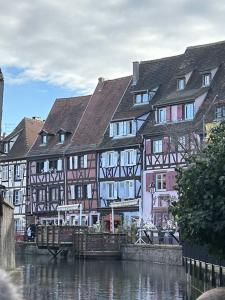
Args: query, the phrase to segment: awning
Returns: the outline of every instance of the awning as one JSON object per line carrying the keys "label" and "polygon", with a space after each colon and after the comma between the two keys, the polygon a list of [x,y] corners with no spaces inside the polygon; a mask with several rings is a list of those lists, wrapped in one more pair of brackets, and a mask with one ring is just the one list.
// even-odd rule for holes
{"label": "awning", "polygon": [[59,206],[57,208],[58,213],[60,211],[64,211],[79,210],[80,208],[80,204],[73,204],[69,205],[65,205]]}
{"label": "awning", "polygon": [[[115,213],[130,212],[140,211],[139,210],[139,206],[130,206],[126,207],[115,207],[114,209]],[[111,207],[103,207],[101,208],[96,208],[96,211],[101,213],[103,214],[107,214],[111,213],[112,209]]]}

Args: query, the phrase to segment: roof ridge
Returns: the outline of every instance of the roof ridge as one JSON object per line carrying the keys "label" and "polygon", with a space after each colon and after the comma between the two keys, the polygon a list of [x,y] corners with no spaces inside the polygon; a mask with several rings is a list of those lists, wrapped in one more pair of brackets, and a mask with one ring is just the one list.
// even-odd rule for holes
{"label": "roof ridge", "polygon": [[223,41],[219,41],[211,43],[203,44],[199,45],[195,45],[187,47],[186,50],[189,49],[201,48],[206,47],[212,46],[220,44],[224,44],[225,42],[225,40],[221,40]]}
{"label": "roof ridge", "polygon": [[[55,102],[64,101],[69,101],[78,99],[92,96],[92,94],[90,94],[88,95],[75,96],[69,97],[57,98],[56,97]],[[54,103],[53,104],[54,106]]]}
{"label": "roof ridge", "polygon": [[149,63],[154,62],[161,61],[173,58],[177,58],[182,56],[185,54],[181,53],[183,54],[179,54],[165,57],[155,59],[151,60],[148,60],[140,61],[140,64],[145,63]]}

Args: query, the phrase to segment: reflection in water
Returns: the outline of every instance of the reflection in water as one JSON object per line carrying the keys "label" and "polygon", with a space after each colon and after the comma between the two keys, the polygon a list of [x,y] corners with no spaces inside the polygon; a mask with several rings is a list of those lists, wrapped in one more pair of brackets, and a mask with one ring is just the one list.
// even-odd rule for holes
{"label": "reflection in water", "polygon": [[105,299],[110,300],[166,300],[186,299],[186,278],[182,267],[172,267],[142,262],[121,261],[113,260],[70,260],[66,261],[62,259],[54,260],[43,257],[30,257],[17,259],[18,272],[14,275],[16,283],[23,287],[24,298],[33,300],[37,299],[42,300],[68,300],[72,299],[83,300],[101,300]]}

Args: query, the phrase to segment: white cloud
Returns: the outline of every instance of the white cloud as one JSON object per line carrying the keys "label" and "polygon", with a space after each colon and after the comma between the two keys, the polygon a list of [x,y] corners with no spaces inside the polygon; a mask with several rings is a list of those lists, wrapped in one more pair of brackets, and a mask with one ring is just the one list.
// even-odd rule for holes
{"label": "white cloud", "polygon": [[54,84],[66,86],[73,90],[78,89],[85,91],[93,87],[99,77],[113,78],[131,74],[131,62],[135,60],[145,60],[182,53],[186,46],[210,42],[225,39],[224,18],[225,6],[223,0],[208,1],[204,0],[122,0],[95,1],[91,0],[26,0],[14,1],[2,1],[0,13],[0,66],[14,66],[24,69],[21,73],[13,77],[9,75],[8,77],[11,83],[20,83],[31,79],[48,81]]}

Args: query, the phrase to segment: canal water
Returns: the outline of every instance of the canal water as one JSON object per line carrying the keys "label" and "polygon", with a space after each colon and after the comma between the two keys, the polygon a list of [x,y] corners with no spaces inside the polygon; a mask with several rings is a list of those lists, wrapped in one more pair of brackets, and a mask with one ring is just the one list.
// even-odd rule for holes
{"label": "canal water", "polygon": [[17,258],[17,269],[12,275],[14,282],[21,287],[21,291],[25,300],[71,300],[69,299],[81,300],[162,300],[196,299],[196,297],[188,297],[186,276],[183,267],[177,267],[154,264],[146,262],[138,262],[114,260],[74,260],[59,258],[55,260],[49,257],[38,257],[28,256],[30,257]]}

